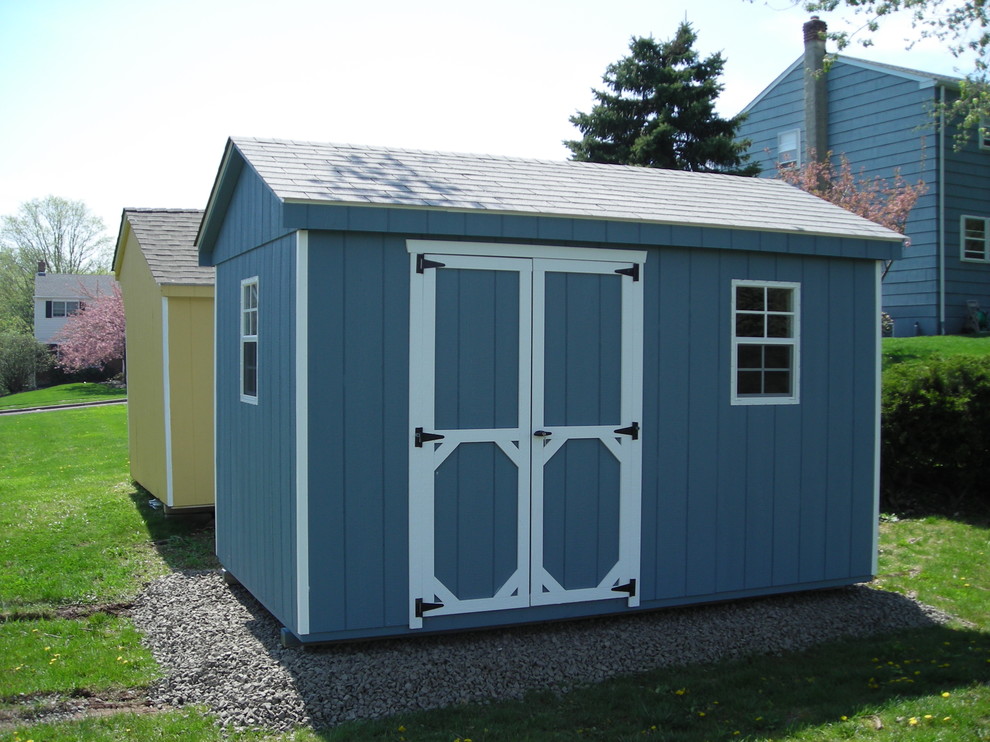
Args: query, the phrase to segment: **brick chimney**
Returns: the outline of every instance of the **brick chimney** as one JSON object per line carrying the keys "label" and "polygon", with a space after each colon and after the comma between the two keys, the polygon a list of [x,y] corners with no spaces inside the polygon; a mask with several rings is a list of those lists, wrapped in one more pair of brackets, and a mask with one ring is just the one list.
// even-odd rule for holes
{"label": "brick chimney", "polygon": [[37,272],[39,276],[46,276],[47,266],[46,261],[42,260],[38,262]]}
{"label": "brick chimney", "polygon": [[815,151],[815,158],[820,161],[824,160],[828,151],[828,120],[826,78],[824,68],[827,24],[813,15],[811,19],[803,25],[804,53],[804,92],[806,151]]}

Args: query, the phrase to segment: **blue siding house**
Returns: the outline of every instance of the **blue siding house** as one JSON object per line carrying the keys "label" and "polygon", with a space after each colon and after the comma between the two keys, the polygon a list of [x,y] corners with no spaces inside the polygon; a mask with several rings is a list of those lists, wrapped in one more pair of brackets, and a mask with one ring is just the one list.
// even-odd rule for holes
{"label": "blue siding house", "polygon": [[219,560],[284,624],[283,640],[309,642],[428,633],[613,613],[841,585],[870,579],[876,568],[879,278],[882,264],[900,254],[901,236],[778,181],[571,162],[555,162],[245,138],[228,141],[197,241],[202,263],[216,266],[216,523]]}
{"label": "blue siding house", "polygon": [[892,180],[897,171],[910,183],[923,182],[927,189],[912,211],[905,231],[910,242],[883,280],[883,308],[895,319],[894,335],[958,333],[970,329],[967,302],[974,299],[985,309],[990,307],[990,137],[974,136],[960,152],[954,149],[955,128],[936,125],[935,105],[958,97],[959,79],[837,55],[825,74],[808,73],[821,69],[825,55],[824,22],[814,19],[805,25],[805,52],[742,110],[748,116],[738,135],[753,142],[748,153],[764,167],[763,176],[775,177],[777,163],[801,165],[809,156],[809,151],[846,155],[855,173]]}

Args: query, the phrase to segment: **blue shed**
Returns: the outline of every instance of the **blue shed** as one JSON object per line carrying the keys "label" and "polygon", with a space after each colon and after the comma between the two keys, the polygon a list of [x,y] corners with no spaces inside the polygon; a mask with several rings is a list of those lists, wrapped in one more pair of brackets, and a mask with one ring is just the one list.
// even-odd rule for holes
{"label": "blue shed", "polygon": [[284,640],[310,642],[425,633],[588,616],[851,584],[871,578],[875,569],[877,524],[880,265],[899,254],[902,237],[778,181],[631,167],[240,138],[228,142],[197,241],[202,263],[216,266],[216,546],[221,563],[282,622]]}

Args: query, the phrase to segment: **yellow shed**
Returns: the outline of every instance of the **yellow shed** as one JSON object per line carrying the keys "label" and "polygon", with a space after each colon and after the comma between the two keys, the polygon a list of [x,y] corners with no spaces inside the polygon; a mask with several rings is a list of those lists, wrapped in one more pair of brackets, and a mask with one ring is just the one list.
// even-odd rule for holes
{"label": "yellow shed", "polygon": [[214,268],[199,266],[195,242],[203,211],[190,209],[130,209],[124,209],[113,262],[114,273],[122,289],[126,320],[126,358],[130,468],[132,478],[173,511],[214,506],[213,355]]}

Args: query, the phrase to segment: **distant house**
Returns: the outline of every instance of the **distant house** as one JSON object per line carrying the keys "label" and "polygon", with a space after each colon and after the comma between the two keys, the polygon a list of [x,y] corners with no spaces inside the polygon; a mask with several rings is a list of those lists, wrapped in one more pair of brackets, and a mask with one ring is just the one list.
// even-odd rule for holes
{"label": "distant house", "polygon": [[114,277],[109,275],[49,274],[45,262],[40,262],[35,279],[34,306],[34,336],[40,342],[51,345],[58,345],[55,336],[65,323],[66,318],[78,311],[85,302],[101,295],[109,295],[113,292]]}
{"label": "distant house", "polygon": [[814,74],[825,58],[824,23],[815,18],[804,27],[805,52],[742,110],[748,116],[738,135],[753,142],[748,154],[763,165],[765,177],[775,177],[777,164],[802,165],[812,151],[846,156],[854,171],[891,180],[897,170],[908,182],[924,181],[928,191],[914,207],[905,233],[911,242],[883,280],[883,307],[895,319],[895,335],[956,333],[968,327],[967,300],[975,300],[985,308],[990,307],[990,139],[974,136],[962,151],[953,151],[954,128],[936,128],[932,114],[935,105],[958,97],[960,79],[838,55],[825,73]]}
{"label": "distant house", "polygon": [[878,549],[879,270],[901,252],[901,236],[779,181],[644,168],[244,138],[228,141],[197,240],[202,263],[216,266],[216,379],[217,553],[224,567],[284,624],[283,640],[312,642],[447,631],[631,611],[855,583],[872,577]]}
{"label": "distant house", "polygon": [[199,266],[194,243],[203,212],[195,209],[130,209],[124,209],[112,268],[122,287],[127,327],[128,426],[131,477],[172,510],[213,506],[213,311],[214,269]]}

